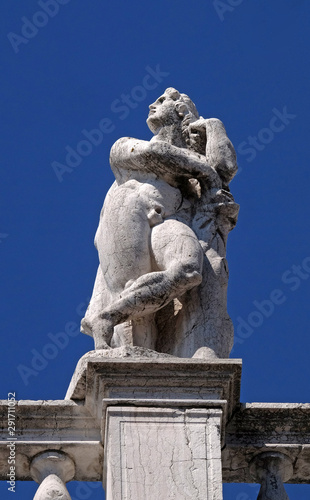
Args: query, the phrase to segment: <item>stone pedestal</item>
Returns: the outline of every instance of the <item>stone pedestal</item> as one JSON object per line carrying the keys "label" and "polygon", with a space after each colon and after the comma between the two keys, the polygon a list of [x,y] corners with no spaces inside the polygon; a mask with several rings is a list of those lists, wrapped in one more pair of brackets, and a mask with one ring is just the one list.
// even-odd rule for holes
{"label": "stone pedestal", "polygon": [[132,500],[136,499],[159,500],[179,499],[184,500],[222,500],[222,479],[221,448],[225,438],[225,426],[239,403],[241,364],[240,360],[214,360],[210,361],[161,357],[154,352],[154,357],[110,359],[103,353],[101,359],[97,352],[81,358],[66,396],[76,401],[83,402],[101,426],[102,439],[104,448],[103,484],[108,500]]}
{"label": "stone pedestal", "polygon": [[138,499],[159,500],[193,500],[222,500],[221,453],[220,436],[222,409],[167,407],[135,407],[117,406],[108,408],[106,424],[104,486],[108,500],[134,500]]}
{"label": "stone pedestal", "polygon": [[[310,484],[310,404],[274,403],[239,403],[241,360],[215,360],[179,359],[136,348],[87,353],[78,363],[65,400],[45,401],[16,401],[16,417],[17,427],[15,447],[17,481],[36,480],[41,483],[37,495],[45,494],[46,487],[67,496],[66,481],[102,481],[110,500],[127,498],[146,499],[192,498],[221,499],[221,475],[226,483],[246,483],[261,482],[261,498],[287,498],[282,482]],[[0,401],[0,480],[8,481],[8,446],[7,423],[9,401]]]}

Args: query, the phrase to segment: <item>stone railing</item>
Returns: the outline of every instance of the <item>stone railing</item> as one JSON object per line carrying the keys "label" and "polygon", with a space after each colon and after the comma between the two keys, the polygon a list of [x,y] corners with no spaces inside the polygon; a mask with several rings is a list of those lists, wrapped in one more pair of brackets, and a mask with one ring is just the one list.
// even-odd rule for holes
{"label": "stone railing", "polygon": [[[288,498],[282,483],[310,483],[310,404],[239,404],[241,360],[221,360],[209,362],[199,360],[173,359],[105,359],[85,356],[79,363],[65,399],[58,401],[17,401],[15,409],[16,416],[15,465],[15,480],[35,480],[39,485],[35,500],[54,498],[71,499],[65,484],[69,481],[102,481],[108,500],[139,499],[147,500],[172,498],[185,499],[192,498],[214,500],[222,500],[222,482],[261,483],[258,500],[283,500]],[[8,401],[1,401],[0,406],[1,416],[0,469],[1,479],[7,481],[9,469],[8,461],[10,441],[7,432]]]}

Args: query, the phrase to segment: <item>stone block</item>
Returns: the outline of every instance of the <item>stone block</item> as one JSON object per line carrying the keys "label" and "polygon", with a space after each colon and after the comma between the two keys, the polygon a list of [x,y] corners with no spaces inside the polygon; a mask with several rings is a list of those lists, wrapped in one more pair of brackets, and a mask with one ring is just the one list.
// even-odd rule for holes
{"label": "stone block", "polygon": [[130,500],[144,498],[148,500],[193,500],[222,500],[222,492],[220,429],[222,413],[220,409],[197,408],[193,409],[119,406],[107,408],[105,448],[104,486],[108,500]]}

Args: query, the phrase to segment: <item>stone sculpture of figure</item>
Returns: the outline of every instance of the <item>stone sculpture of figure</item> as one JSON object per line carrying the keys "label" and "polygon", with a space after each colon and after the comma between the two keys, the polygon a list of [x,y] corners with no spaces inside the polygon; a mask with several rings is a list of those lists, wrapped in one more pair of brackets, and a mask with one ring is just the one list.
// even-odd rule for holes
{"label": "stone sculpture of figure", "polygon": [[228,357],[232,344],[233,329],[226,308],[226,293],[228,274],[225,256],[227,234],[235,224],[238,211],[227,186],[237,170],[235,153],[221,122],[215,119],[203,120],[199,115],[193,102],[184,94],[170,87],[150,108],[147,124],[154,135],[150,142],[128,138],[119,139],[111,148],[110,163],[116,180],[108,192],[103,207],[95,240],[100,262],[91,301],[82,324],[82,332],[93,336],[96,350],[129,345],[138,346],[183,357]]}

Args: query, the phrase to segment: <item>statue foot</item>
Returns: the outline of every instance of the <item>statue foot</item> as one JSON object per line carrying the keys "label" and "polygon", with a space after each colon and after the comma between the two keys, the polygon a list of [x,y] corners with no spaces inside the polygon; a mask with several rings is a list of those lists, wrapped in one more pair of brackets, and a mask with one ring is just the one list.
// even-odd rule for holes
{"label": "statue foot", "polygon": [[89,335],[93,337],[95,345],[95,350],[111,349],[110,344],[113,333],[113,326],[112,321],[102,315],[94,320],[90,321],[84,317],[81,322],[81,332]]}
{"label": "statue foot", "polygon": [[201,347],[194,353],[195,354],[191,357],[195,359],[199,359],[212,360],[219,359],[218,355],[215,352],[212,348],[206,347]]}
{"label": "statue foot", "polygon": [[92,331],[92,335],[94,339],[95,346],[95,350],[111,349],[113,348],[109,345],[111,341],[113,333],[114,326],[110,318],[106,313],[102,313],[96,324],[93,325]]}
{"label": "statue foot", "polygon": [[85,317],[81,320],[80,331],[83,333],[91,336],[92,334],[92,330],[91,326]]}
{"label": "statue foot", "polygon": [[102,338],[94,337],[95,349],[96,350],[101,350],[112,349],[112,347],[108,345],[106,341]]}

